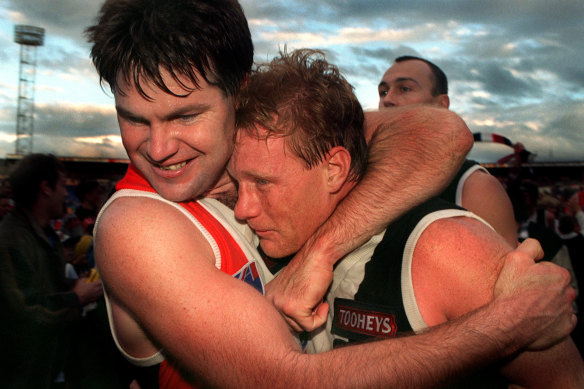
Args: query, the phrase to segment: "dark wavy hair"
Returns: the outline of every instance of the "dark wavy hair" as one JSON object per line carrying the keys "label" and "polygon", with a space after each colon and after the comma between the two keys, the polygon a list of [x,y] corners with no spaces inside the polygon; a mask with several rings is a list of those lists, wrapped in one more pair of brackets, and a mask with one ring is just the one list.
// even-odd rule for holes
{"label": "dark wavy hair", "polygon": [[152,82],[167,93],[179,96],[171,92],[165,84],[160,69],[166,70],[185,89],[186,95],[193,90],[180,82],[180,76],[185,77],[198,87],[199,83],[197,73],[207,82],[218,87],[228,96],[236,94],[250,70],[253,62],[253,46],[246,18],[240,5],[236,0],[106,0],[97,16],[96,24],[87,28],[85,34],[92,46],[91,56],[100,78],[100,83],[107,82],[113,93],[123,93],[118,82],[119,75],[127,82],[133,82],[138,90],[145,98],[149,98],[141,86],[141,81]]}
{"label": "dark wavy hair", "polygon": [[10,174],[10,180],[14,202],[27,208],[32,206],[36,200],[40,190],[41,183],[45,181],[54,189],[61,175],[65,175],[65,166],[53,154],[29,154],[19,161]]}

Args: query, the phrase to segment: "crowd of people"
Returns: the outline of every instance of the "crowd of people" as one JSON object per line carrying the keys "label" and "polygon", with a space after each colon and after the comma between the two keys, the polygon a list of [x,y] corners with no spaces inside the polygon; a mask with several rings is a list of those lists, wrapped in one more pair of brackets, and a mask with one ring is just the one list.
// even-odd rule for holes
{"label": "crowd of people", "polygon": [[584,186],[575,182],[558,182],[542,185],[542,180],[525,170],[522,174],[511,174],[501,180],[507,192],[512,203],[518,241],[522,241],[528,238],[533,238],[538,240],[542,246],[544,253],[543,260],[550,261],[564,267],[570,272],[573,286],[578,293],[574,305],[579,321],[577,326],[572,335],[574,341],[580,352],[584,353],[584,302],[582,295],[584,284]]}
{"label": "crowd of people", "polygon": [[8,351],[2,354],[0,387],[13,388],[372,387],[522,387],[576,388],[584,386],[581,327],[574,318],[584,311],[575,297],[582,275],[584,231],[584,192],[581,187],[546,192],[518,169],[512,179],[498,179],[477,163],[464,158],[473,143],[465,123],[449,109],[448,84],[444,71],[423,57],[398,57],[380,80],[378,112],[363,112],[350,84],[320,50],[282,51],[272,62],[253,68],[253,45],[245,16],[237,0],[106,0],[95,22],[86,32],[99,79],[109,85],[115,98],[118,123],[131,164],[112,194],[97,181],[84,181],[67,188],[67,171],[54,155],[28,154],[14,167],[0,193],[0,295],[7,316],[0,322],[0,338]]}
{"label": "crowd of people", "polygon": [[3,183],[1,198],[6,201],[0,224],[0,289],[4,315],[0,325],[0,338],[6,352],[2,353],[2,373],[0,377],[0,387],[8,388],[127,388],[131,380],[130,366],[117,351],[109,331],[102,285],[94,270],[92,239],[94,222],[103,199],[102,187],[98,181],[81,182],[73,188],[68,184],[65,168],[55,156],[42,154],[30,154],[21,159]]}

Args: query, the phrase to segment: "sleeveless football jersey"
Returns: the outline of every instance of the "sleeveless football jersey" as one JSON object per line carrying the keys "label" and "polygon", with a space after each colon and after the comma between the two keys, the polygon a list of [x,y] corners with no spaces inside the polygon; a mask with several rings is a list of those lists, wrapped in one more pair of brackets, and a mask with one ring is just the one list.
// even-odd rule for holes
{"label": "sleeveless football jersey", "polygon": [[[206,239],[213,250],[215,258],[215,266],[220,270],[251,285],[263,295],[264,286],[272,277],[269,271],[265,269],[257,251],[257,239],[247,225],[238,222],[233,215],[233,211],[215,199],[204,199],[177,203],[169,201],[161,197],[134,167],[130,165],[125,176],[116,186],[116,190],[102,208],[96,221],[96,228],[103,213],[114,200],[123,197],[146,197],[163,202],[180,211],[196,226]],[[163,349],[148,358],[135,358],[125,352],[117,340],[114,324],[112,320],[110,304],[106,294],[106,300],[111,330],[116,344],[121,353],[133,364],[149,369],[159,367],[157,376],[159,388],[171,388],[175,389],[196,387],[186,382],[172,363],[165,359]]]}

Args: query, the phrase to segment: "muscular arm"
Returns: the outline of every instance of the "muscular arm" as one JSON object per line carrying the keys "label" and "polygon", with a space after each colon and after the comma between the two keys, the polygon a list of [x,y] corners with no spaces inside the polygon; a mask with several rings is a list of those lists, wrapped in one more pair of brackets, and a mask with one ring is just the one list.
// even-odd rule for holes
{"label": "muscular arm", "polygon": [[[496,280],[503,263],[501,258],[511,249],[502,238],[482,223],[466,218],[437,220],[422,234],[414,252],[412,268],[412,278],[417,302],[425,322],[430,326],[437,325],[456,318],[491,301]],[[534,352],[524,352],[503,367],[502,373],[515,384],[528,388],[578,388],[584,386],[584,364],[570,337],[551,348]]]}
{"label": "muscular arm", "polygon": [[407,210],[438,193],[445,187],[459,167],[472,144],[472,137],[462,119],[450,111],[430,106],[410,106],[375,112],[368,112],[366,118],[366,132],[370,147],[368,168],[362,180],[339,205],[334,213],[308,241],[304,247],[274,281],[270,283],[267,295],[288,318],[289,324],[297,330],[313,330],[326,320],[326,305],[321,305],[315,313],[314,308],[320,303],[332,278],[332,267],[337,260],[364,243]]}
{"label": "muscular arm", "polygon": [[340,258],[364,243],[377,233],[381,232],[389,223],[413,207],[441,192],[450,181],[472,146],[472,137],[462,119],[450,111],[428,106],[402,107],[384,111],[368,112],[366,118],[366,133],[369,145],[369,165],[362,180],[341,203],[335,212],[305,246],[314,252],[323,252],[322,259],[328,259],[333,265]]}
{"label": "muscular arm", "polygon": [[505,190],[497,178],[482,171],[476,171],[468,178],[464,184],[462,202],[463,207],[469,210],[482,218],[490,224],[506,241],[512,247],[517,247],[517,227],[511,202]]}
{"label": "muscular arm", "polygon": [[221,272],[214,267],[208,244],[201,239],[197,230],[176,210],[148,199],[125,199],[114,202],[102,216],[95,237],[96,256],[102,277],[109,293],[136,321],[151,339],[179,361],[183,367],[210,386],[225,387],[377,387],[384,386],[400,388],[431,387],[473,367],[513,353],[541,336],[541,329],[554,324],[555,331],[547,331],[549,341],[565,336],[573,326],[566,311],[573,296],[562,287],[556,286],[543,293],[532,287],[558,278],[558,274],[550,274],[536,281],[532,276],[539,265],[534,265],[532,260],[523,258],[526,266],[515,267],[530,275],[528,283],[514,283],[513,288],[526,287],[512,298],[505,289],[497,301],[459,321],[454,321],[420,336],[375,342],[316,355],[301,354],[283,319],[270,303],[248,285]]}

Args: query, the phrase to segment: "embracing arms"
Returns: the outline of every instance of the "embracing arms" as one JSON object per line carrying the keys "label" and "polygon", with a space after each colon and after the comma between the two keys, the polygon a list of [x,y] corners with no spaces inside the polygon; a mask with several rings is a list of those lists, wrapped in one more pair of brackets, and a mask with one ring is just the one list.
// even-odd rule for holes
{"label": "embracing arms", "polygon": [[332,279],[332,267],[336,261],[367,241],[408,210],[442,191],[456,172],[472,145],[472,137],[463,120],[451,111],[431,106],[409,106],[388,110],[366,113],[366,136],[370,147],[367,171],[359,183],[339,205],[335,212],[307,242],[303,248],[277,278],[268,285],[267,295],[286,316],[289,324],[298,331],[302,328],[309,331],[321,325],[326,319],[326,303],[314,310],[321,301]]}
{"label": "embracing arms", "polygon": [[[112,301],[128,313],[153,342],[179,361],[181,366],[210,386],[227,387],[359,387],[363,386],[430,387],[475,366],[515,352],[541,338],[545,345],[555,343],[573,328],[570,304],[574,293],[561,281],[563,274],[554,271],[542,272],[532,259],[539,248],[521,246],[509,260],[514,264],[506,270],[514,277],[514,283],[505,284],[498,299],[482,309],[419,336],[395,339],[348,347],[317,355],[306,355],[299,350],[284,321],[270,303],[252,288],[215,269],[211,248],[191,222],[173,207],[148,199],[118,199],[102,215],[95,238],[96,257],[104,284]],[[542,283],[553,285],[544,293],[540,291]]]}
{"label": "embracing arms", "polygon": [[[459,217],[434,221],[422,234],[414,251],[411,269],[411,277],[417,303],[423,318],[428,326],[438,325],[461,316],[492,301],[494,296],[498,295],[501,284],[496,282],[502,267],[505,254],[511,251],[511,247],[499,235],[482,223],[476,220]],[[502,367],[502,373],[513,383],[526,388],[579,388],[584,386],[584,363],[570,337],[568,337],[549,349],[523,352]],[[554,267],[551,263],[543,262],[537,265],[543,270]],[[569,280],[569,275],[564,269],[560,269],[564,278]],[[553,285],[542,285],[542,293],[548,287]],[[519,285],[519,280],[512,280],[513,283]],[[504,267],[502,277],[506,275]]]}

